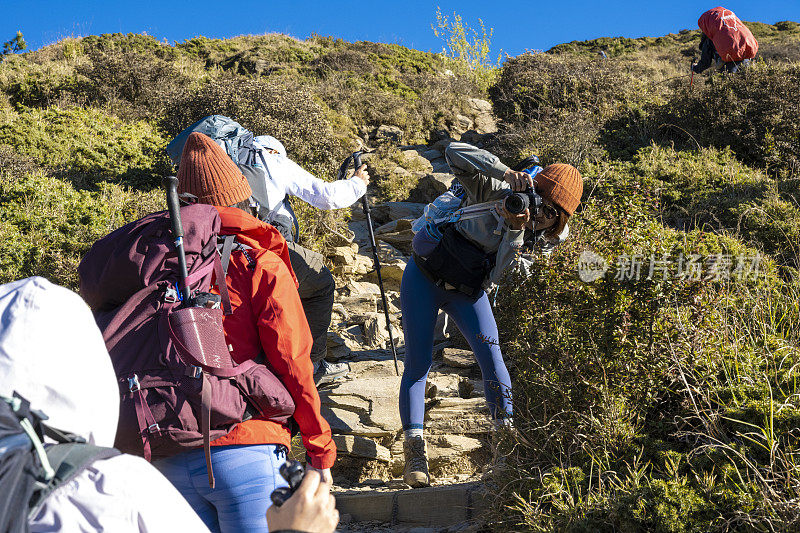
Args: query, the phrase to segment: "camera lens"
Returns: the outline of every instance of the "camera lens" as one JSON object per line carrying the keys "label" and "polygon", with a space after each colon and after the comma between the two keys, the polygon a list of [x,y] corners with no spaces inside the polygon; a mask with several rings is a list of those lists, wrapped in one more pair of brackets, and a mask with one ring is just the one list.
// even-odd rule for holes
{"label": "camera lens", "polygon": [[519,214],[524,212],[529,207],[530,203],[528,195],[523,193],[513,193],[506,197],[504,201],[504,206],[506,210],[513,214]]}

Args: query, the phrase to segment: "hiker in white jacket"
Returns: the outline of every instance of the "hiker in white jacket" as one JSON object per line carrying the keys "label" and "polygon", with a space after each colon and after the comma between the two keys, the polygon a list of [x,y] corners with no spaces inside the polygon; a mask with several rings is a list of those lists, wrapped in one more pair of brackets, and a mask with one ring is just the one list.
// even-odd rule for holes
{"label": "hiker in white jacket", "polygon": [[286,238],[289,248],[291,263],[299,284],[298,291],[311,331],[313,343],[310,356],[314,367],[314,381],[319,386],[345,376],[349,369],[347,363],[329,363],[325,361],[327,350],[327,332],[330,325],[335,287],[333,276],[324,264],[323,256],[296,243],[297,235],[296,218],[286,197],[294,196],[319,209],[329,210],[349,207],[366,193],[369,177],[364,164],[348,179],[327,182],[312,175],[289,158],[283,144],[273,137],[265,135],[254,138],[254,144],[263,151],[264,161],[258,160],[255,166],[266,164],[266,194],[253,186],[253,196],[260,203],[259,218],[277,227]]}
{"label": "hiker in white jacket", "polygon": [[[78,295],[43,278],[33,277],[0,286],[0,396],[11,397],[14,391],[30,401],[32,408],[45,412],[49,426],[82,436],[92,445],[113,447],[119,411],[119,391],[116,377],[102,337],[87,306]],[[88,531],[133,532],[208,532],[207,528],[169,481],[141,457],[122,454],[94,461],[74,478],[51,493],[37,514],[30,519],[30,532],[84,532]]]}

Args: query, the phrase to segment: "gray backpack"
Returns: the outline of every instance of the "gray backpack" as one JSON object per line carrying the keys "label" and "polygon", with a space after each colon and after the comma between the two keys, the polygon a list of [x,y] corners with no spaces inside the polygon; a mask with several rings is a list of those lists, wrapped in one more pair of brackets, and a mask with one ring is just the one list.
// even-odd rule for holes
{"label": "gray backpack", "polygon": [[[72,480],[88,466],[98,460],[109,458],[121,454],[115,449],[89,445],[81,437],[54,429],[43,423],[47,418],[43,413],[31,409],[28,401],[15,393],[12,398],[0,397],[0,485],[3,489],[0,493],[0,533],[27,533],[29,529],[29,520],[36,515],[52,492]],[[43,446],[44,435],[56,440],[57,444]]]}
{"label": "gray backpack", "polygon": [[272,215],[267,208],[270,203],[265,182],[271,178],[262,151],[254,145],[254,134],[232,119],[221,115],[210,115],[199,120],[182,131],[167,145],[166,150],[174,165],[179,166],[183,148],[190,134],[195,132],[205,134],[224,148],[226,152],[247,179],[253,193],[253,197],[261,204],[258,215],[259,219],[274,225],[289,242],[297,242],[299,235],[299,228],[296,216],[287,197],[282,198],[283,204],[291,214],[291,218]]}

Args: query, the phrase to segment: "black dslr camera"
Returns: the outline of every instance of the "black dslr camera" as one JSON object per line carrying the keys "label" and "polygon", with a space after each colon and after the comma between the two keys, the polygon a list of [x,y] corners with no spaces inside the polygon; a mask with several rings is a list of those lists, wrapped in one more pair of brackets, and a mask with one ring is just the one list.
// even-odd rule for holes
{"label": "black dslr camera", "polygon": [[287,460],[279,469],[280,474],[288,483],[289,487],[280,487],[274,490],[270,496],[273,504],[279,507],[283,505],[294,493],[302,482],[305,474],[305,470],[300,462],[293,460]]}
{"label": "black dslr camera", "polygon": [[[541,207],[542,203],[542,199],[535,191],[533,187],[529,187],[523,191],[510,193],[504,200],[504,206],[506,210],[515,215],[523,213],[526,209],[530,209],[530,213],[532,217],[536,215]],[[535,155],[531,155],[521,160],[511,168],[512,170],[525,172],[535,177],[542,169],[539,158]]]}
{"label": "black dslr camera", "polygon": [[530,213],[532,217],[537,214],[542,205],[542,199],[540,195],[536,193],[533,187],[528,187],[525,191],[513,192],[504,198],[504,206],[506,210],[515,215],[523,213],[526,209],[530,209]]}

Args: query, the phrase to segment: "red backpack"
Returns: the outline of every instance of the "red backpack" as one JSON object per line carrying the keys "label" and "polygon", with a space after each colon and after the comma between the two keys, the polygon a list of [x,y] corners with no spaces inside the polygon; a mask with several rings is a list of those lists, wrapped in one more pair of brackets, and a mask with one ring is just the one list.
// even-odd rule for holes
{"label": "red backpack", "polygon": [[[265,364],[249,361],[238,365],[231,359],[222,328],[222,308],[180,307],[178,260],[167,211],[147,216],[120,228],[96,242],[79,265],[80,293],[92,310],[102,333],[118,378],[121,398],[120,416],[115,445],[121,451],[141,456],[148,460],[168,457],[190,448],[205,447],[211,487],[213,480],[208,446],[210,441],[225,435],[237,424],[252,417],[284,422],[294,414],[294,402],[284,386]],[[187,284],[196,294],[211,287],[212,274],[223,281],[233,238],[228,236],[221,257],[217,245],[221,223],[218,211],[213,206],[198,204],[179,209],[184,231],[183,243],[188,273]],[[224,308],[228,290],[223,283],[220,289]]]}
{"label": "red backpack", "polygon": [[758,43],[751,32],[733,12],[722,7],[716,7],[702,14],[698,21],[698,25],[702,32],[712,41],[717,52],[724,62],[740,61],[754,58],[758,51]]}

